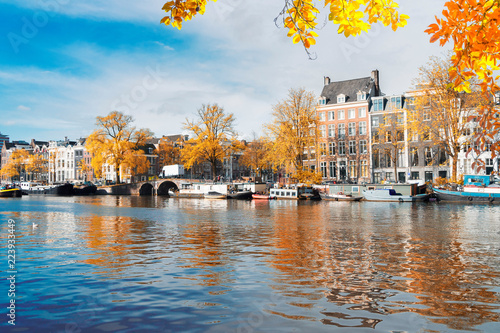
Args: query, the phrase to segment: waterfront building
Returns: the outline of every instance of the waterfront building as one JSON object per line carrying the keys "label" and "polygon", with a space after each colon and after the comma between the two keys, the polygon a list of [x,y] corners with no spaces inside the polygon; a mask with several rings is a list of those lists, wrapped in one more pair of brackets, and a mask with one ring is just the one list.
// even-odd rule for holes
{"label": "waterfront building", "polygon": [[30,144],[32,148],[33,155],[38,155],[37,163],[33,167],[31,171],[27,175],[26,181],[34,181],[44,183],[48,183],[49,179],[49,152],[48,148],[49,146],[49,142],[32,139]]}
{"label": "waterfront building", "polygon": [[84,182],[84,175],[82,171],[82,161],[84,157],[84,140],[82,139],[75,141],[70,141],[66,136],[65,140],[55,141],[49,141],[49,145],[48,149],[49,153],[49,183],[64,183],[69,182],[75,184],[80,184]]}
{"label": "waterfront building", "polygon": [[[32,148],[28,142],[21,140],[9,142],[5,141],[2,147],[1,158],[2,163],[0,168],[4,168],[7,163],[8,163],[13,152],[17,150],[22,150],[20,149],[26,150],[30,153],[32,153]],[[6,179],[1,180],[7,182],[18,181],[24,181],[26,178],[26,170],[25,165],[27,161],[21,167],[19,171],[19,175],[12,178]]]}
{"label": "waterfront building", "polygon": [[388,182],[395,182],[404,183],[410,180],[432,181],[437,177],[448,178],[450,174],[449,158],[443,148],[437,143],[433,141],[430,135],[419,133],[409,124],[409,111],[424,112],[427,110],[415,110],[415,98],[419,93],[414,91],[409,93],[387,96],[382,96],[375,98],[370,109],[370,126],[372,173],[373,183]]}
{"label": "waterfront building", "polygon": [[323,90],[318,101],[317,112],[318,123],[317,128],[319,147],[319,154],[309,154],[308,166],[311,171],[315,164],[325,180],[344,182],[372,182],[370,171],[371,166],[370,159],[369,112],[375,97],[382,96],[379,80],[379,70],[372,70],[371,76],[343,81],[331,82],[330,77],[325,77]]}

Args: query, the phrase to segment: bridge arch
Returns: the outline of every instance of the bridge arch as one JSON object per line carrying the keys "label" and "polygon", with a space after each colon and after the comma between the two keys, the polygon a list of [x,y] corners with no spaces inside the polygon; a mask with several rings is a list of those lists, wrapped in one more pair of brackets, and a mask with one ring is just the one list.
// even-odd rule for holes
{"label": "bridge arch", "polygon": [[150,195],[150,196],[154,195],[154,187],[152,184],[148,183],[143,183],[145,184],[142,184],[139,190],[139,195],[143,196],[144,195]]}
{"label": "bridge arch", "polygon": [[164,181],[158,186],[157,191],[157,195],[161,195],[168,196],[169,194],[169,190],[176,191],[178,191],[179,190],[177,184],[171,181]]}

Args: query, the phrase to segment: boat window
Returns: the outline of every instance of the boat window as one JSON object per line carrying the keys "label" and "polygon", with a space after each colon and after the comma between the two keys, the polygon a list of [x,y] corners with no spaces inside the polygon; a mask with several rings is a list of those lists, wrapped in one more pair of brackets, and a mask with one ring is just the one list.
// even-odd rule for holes
{"label": "boat window", "polygon": [[351,192],[359,192],[359,187],[357,186],[353,186],[351,190]]}

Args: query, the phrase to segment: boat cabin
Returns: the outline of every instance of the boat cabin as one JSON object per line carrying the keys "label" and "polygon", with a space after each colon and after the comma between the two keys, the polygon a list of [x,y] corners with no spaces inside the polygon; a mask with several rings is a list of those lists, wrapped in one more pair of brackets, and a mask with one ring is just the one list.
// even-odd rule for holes
{"label": "boat cabin", "polygon": [[274,188],[270,190],[270,196],[279,199],[304,199],[308,196],[312,196],[316,193],[315,192],[313,188],[308,186],[298,186],[300,187],[292,188],[288,188],[274,189]]}
{"label": "boat cabin", "polygon": [[464,175],[464,186],[489,186],[492,182],[493,184],[494,180],[493,175]]}

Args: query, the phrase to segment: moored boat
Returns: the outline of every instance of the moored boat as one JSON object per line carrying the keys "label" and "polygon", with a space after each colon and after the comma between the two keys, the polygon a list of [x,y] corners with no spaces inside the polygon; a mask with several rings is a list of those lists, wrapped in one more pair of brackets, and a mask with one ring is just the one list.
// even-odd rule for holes
{"label": "moored boat", "polygon": [[272,200],[277,198],[273,197],[268,194],[256,193],[252,194],[252,196],[253,200]]}
{"label": "moored boat", "polygon": [[292,188],[270,189],[270,196],[280,200],[282,199],[295,200],[321,200],[317,190],[309,186],[297,186]]}
{"label": "moored boat", "polygon": [[226,195],[219,192],[213,191],[209,191],[208,193],[204,195],[204,198],[207,199],[226,199],[227,196]]}
{"label": "moored boat", "polygon": [[0,188],[0,197],[21,197],[22,195],[22,193],[21,189],[10,185],[7,185]]}
{"label": "moored boat", "polygon": [[97,189],[96,185],[90,184],[89,185],[77,186],[74,187],[74,194],[77,195],[91,195],[96,193]]}
{"label": "moored boat", "polygon": [[328,194],[319,192],[322,200],[333,201],[359,201],[364,198],[361,196],[354,196],[350,194],[345,194],[341,192],[333,194]]}
{"label": "moored boat", "polygon": [[433,188],[433,191],[439,201],[446,201],[467,202],[500,203],[500,191],[496,192],[489,192],[485,187],[485,191],[477,192],[473,192],[469,191],[465,188],[461,191],[456,191],[441,189]]}
{"label": "moored boat", "polygon": [[500,185],[494,184],[492,176],[484,175],[464,175],[464,186],[460,189],[446,189],[432,188],[433,191],[438,201],[472,202],[483,203],[500,203]]}
{"label": "moored boat", "polygon": [[380,201],[401,202],[408,202],[425,201],[429,199],[429,194],[405,195],[398,193],[393,189],[376,189],[372,190],[364,190],[363,193],[364,199],[368,201]]}
{"label": "moored boat", "polygon": [[241,200],[252,199],[252,192],[250,191],[235,191],[227,194],[227,198],[230,199],[237,199]]}

